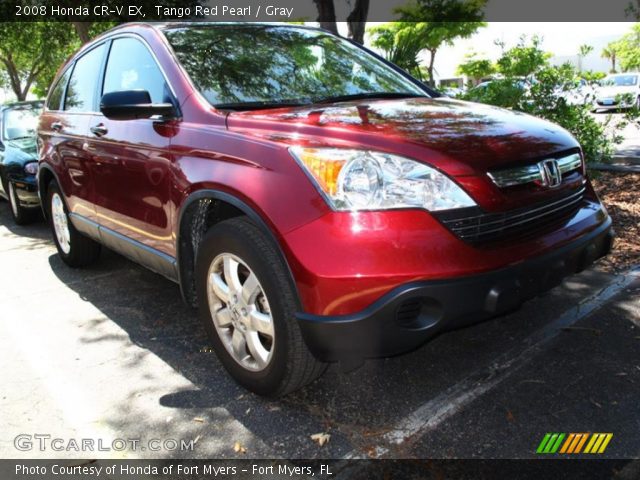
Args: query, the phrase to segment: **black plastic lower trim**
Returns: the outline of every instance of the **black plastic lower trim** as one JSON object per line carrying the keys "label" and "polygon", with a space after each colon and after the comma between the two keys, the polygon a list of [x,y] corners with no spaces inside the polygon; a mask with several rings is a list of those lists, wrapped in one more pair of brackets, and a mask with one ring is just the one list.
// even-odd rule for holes
{"label": "black plastic lower trim", "polygon": [[559,284],[564,277],[582,270],[610,251],[613,237],[610,217],[601,226],[567,245],[548,253],[505,268],[473,276],[451,279],[408,283],[393,290],[365,309],[355,314],[329,317],[300,313],[296,314],[304,338],[309,348],[316,357],[323,361],[341,361],[350,362],[362,359],[390,356],[412,350],[440,332],[471,324],[515,309],[526,300],[536,296]]}
{"label": "black plastic lower trim", "polygon": [[101,225],[83,216],[76,213],[70,213],[69,216],[75,228],[82,233],[109,248],[153,271],[175,282],[179,281],[178,280],[176,260],[172,257],[158,250],[152,248],[117,232]]}

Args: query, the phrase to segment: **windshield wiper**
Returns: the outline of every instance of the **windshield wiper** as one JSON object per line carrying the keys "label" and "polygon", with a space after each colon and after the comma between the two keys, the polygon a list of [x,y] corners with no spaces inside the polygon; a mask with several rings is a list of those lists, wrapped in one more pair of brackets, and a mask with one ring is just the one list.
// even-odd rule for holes
{"label": "windshield wiper", "polygon": [[321,104],[341,102],[364,99],[378,99],[413,98],[430,98],[428,95],[409,92],[370,92],[366,93],[362,93],[329,97],[324,98],[314,101],[314,103]]}
{"label": "windshield wiper", "polygon": [[225,103],[215,104],[214,107],[218,109],[239,110],[247,110],[268,109],[286,107],[305,106],[311,103],[307,101],[293,100],[286,100],[284,101],[259,101],[243,102]]}

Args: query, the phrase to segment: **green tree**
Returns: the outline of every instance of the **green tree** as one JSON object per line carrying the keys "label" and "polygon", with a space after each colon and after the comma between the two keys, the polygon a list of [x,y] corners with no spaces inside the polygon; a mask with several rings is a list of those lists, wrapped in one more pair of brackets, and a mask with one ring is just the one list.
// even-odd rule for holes
{"label": "green tree", "polygon": [[[108,21],[95,22],[87,21],[78,21],[70,22],[73,26],[79,39],[82,44],[89,42],[94,37],[120,23],[129,21],[125,9],[121,17],[116,13],[112,13]],[[148,16],[147,20],[167,20],[164,18],[156,18],[156,6],[171,7],[186,7],[193,8],[204,3],[203,0],[138,0],[135,5],[142,7]],[[124,5],[121,0],[104,0],[99,4],[110,7],[111,12],[116,12],[115,7]],[[57,0],[57,5],[65,7],[73,7],[78,5],[77,0]]]}
{"label": "green tree", "polygon": [[487,25],[483,21],[483,11],[488,0],[416,0],[415,3],[397,9],[402,21],[416,23],[415,33],[422,51],[428,51],[430,56],[427,68],[429,85],[435,85],[434,70],[436,55],[439,49],[446,44],[450,45],[457,39],[470,37],[480,28]]}
{"label": "green tree", "polygon": [[37,93],[41,96],[45,95],[52,80],[58,68],[73,50],[79,46],[69,23],[63,22],[0,22],[0,65],[4,82],[12,91],[18,100],[25,100],[32,87],[36,87]]}
{"label": "green tree", "polygon": [[423,43],[422,45],[420,31],[425,28],[425,24],[414,23],[410,22],[390,22],[367,30],[372,39],[372,45],[382,50],[386,59],[402,68],[421,80],[424,78],[420,67],[419,54],[424,48]]}
{"label": "green tree", "polygon": [[119,22],[113,21],[115,22],[71,22],[77,35],[82,45],[83,44],[87,43],[93,38],[115,26]]}
{"label": "green tree", "polygon": [[584,44],[579,47],[578,58],[578,71],[582,71],[582,63],[584,58],[591,53],[594,49],[594,47],[586,44]]}
{"label": "green tree", "polygon": [[597,84],[598,82],[606,77],[606,73],[604,72],[587,70],[582,72],[581,71],[580,76],[589,83],[593,85],[593,84]]}
{"label": "green tree", "polygon": [[467,76],[475,84],[482,80],[482,79],[496,73],[496,66],[490,60],[482,58],[477,58],[476,54],[472,53],[465,56],[464,62],[459,65],[456,70],[457,74]]}
{"label": "green tree", "polygon": [[416,0],[415,3],[396,9],[401,21],[388,23],[369,30],[373,45],[383,51],[386,58],[421,79],[423,78],[420,62],[420,54],[426,51],[430,54],[427,71],[427,81],[434,86],[434,67],[437,51],[445,44],[452,44],[456,39],[468,37],[487,24],[481,21],[483,17],[482,11],[487,0]]}
{"label": "green tree", "polygon": [[494,105],[527,113],[556,123],[571,132],[581,145],[587,162],[600,161],[612,155],[615,145],[622,140],[616,132],[623,128],[628,121],[638,117],[638,111],[634,108],[624,117],[620,119],[611,116],[603,122],[597,121],[591,114],[592,103],[587,99],[582,103],[571,101],[578,83],[580,76],[596,78],[602,74],[588,72],[580,73],[569,63],[558,66],[551,66],[548,60],[549,56],[541,49],[539,37],[534,37],[530,42],[523,38],[517,46],[506,50],[497,62],[504,77],[491,82],[485,89],[472,89],[465,95],[466,99]]}
{"label": "green tree", "polygon": [[601,58],[607,59],[611,62],[611,66],[610,73],[616,73],[616,69],[617,53],[619,47],[617,42],[611,42],[601,51]]}
{"label": "green tree", "polygon": [[620,68],[624,71],[635,70],[640,68],[640,24],[636,24],[632,27],[631,31],[624,35],[616,44],[617,57],[619,61]]}
{"label": "green tree", "polygon": [[516,46],[506,50],[498,61],[497,64],[498,71],[506,77],[521,77],[525,78],[530,76],[536,71],[546,64],[551,55],[543,51],[541,48],[542,39],[538,36],[533,36],[529,42],[526,36],[522,36],[519,42]]}

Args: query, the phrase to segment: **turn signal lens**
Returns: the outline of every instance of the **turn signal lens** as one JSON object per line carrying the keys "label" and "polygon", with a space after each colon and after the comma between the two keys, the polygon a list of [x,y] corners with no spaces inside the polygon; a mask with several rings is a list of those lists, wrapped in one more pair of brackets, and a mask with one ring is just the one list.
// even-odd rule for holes
{"label": "turn signal lens", "polygon": [[307,171],[311,174],[324,192],[332,196],[337,193],[339,175],[347,160],[342,152],[338,150],[333,151],[313,149],[296,149],[294,154],[299,161],[305,166]]}

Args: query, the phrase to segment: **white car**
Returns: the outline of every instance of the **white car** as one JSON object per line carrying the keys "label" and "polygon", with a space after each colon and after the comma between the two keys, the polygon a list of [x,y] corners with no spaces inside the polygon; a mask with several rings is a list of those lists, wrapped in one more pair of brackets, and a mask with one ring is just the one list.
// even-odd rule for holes
{"label": "white car", "polygon": [[575,84],[574,88],[567,90],[559,90],[555,93],[560,97],[564,98],[567,104],[572,105],[590,105],[596,99],[596,91],[586,80],[580,79]]}
{"label": "white car", "polygon": [[600,82],[600,87],[597,92],[594,104],[594,110],[608,110],[622,108],[640,107],[640,73],[626,73],[622,74],[614,74],[608,76]]}

